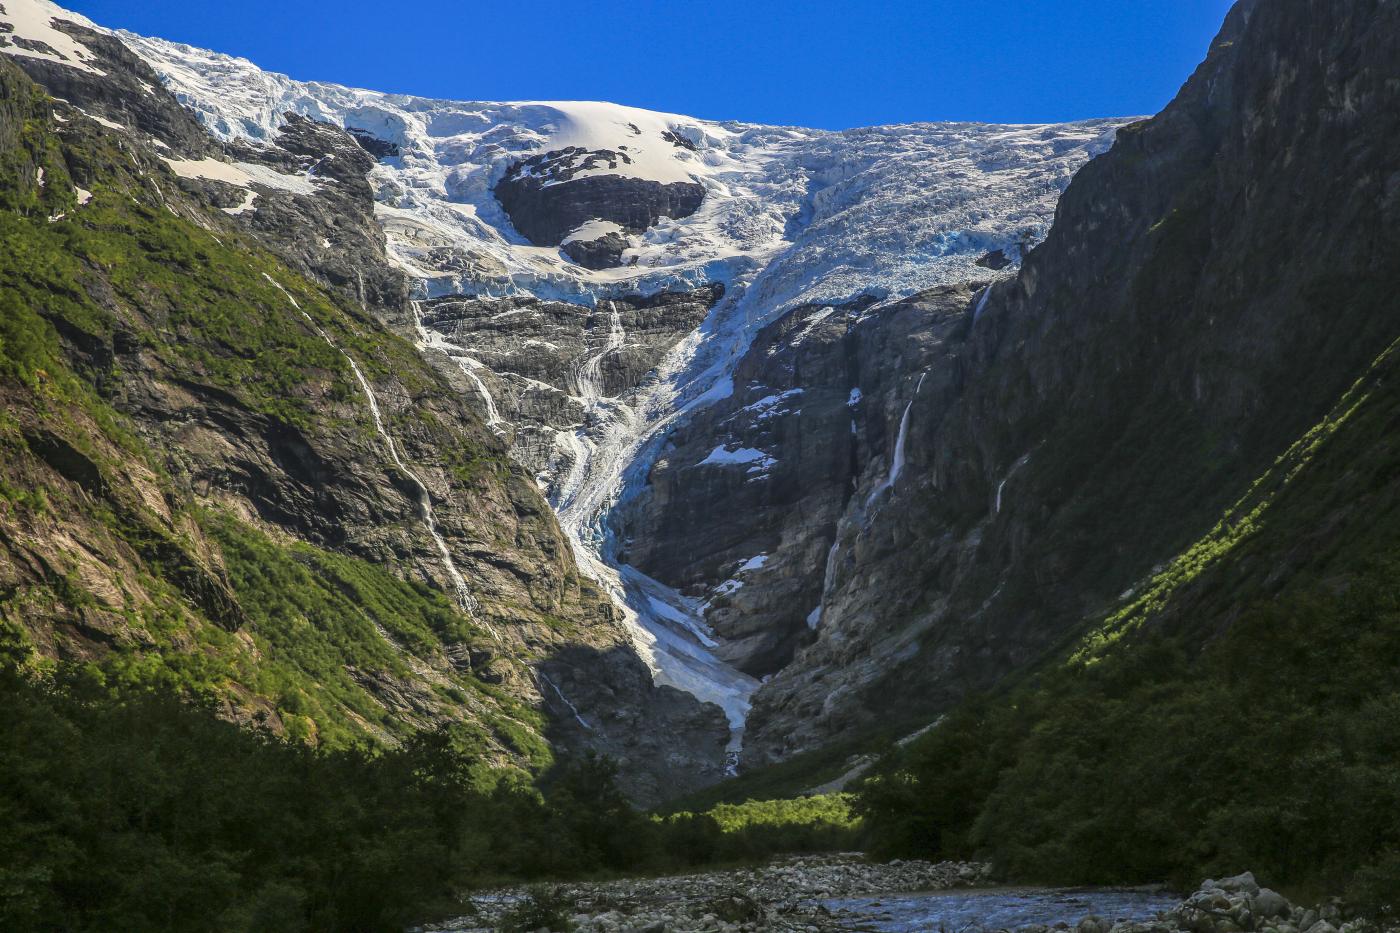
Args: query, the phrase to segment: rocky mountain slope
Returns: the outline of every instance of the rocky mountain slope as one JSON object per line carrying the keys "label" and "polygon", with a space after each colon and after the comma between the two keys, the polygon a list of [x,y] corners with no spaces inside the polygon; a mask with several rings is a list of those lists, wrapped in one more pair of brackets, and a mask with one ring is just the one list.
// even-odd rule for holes
{"label": "rocky mountain slope", "polygon": [[52,102],[9,62],[4,62],[4,330],[5,456],[0,611],[9,635],[39,657],[94,661],[117,677],[175,682],[224,704],[228,715],[320,742],[395,741],[418,729],[454,724],[460,738],[495,763],[542,767],[557,747],[600,750],[627,763],[629,785],[639,799],[717,778],[727,734],[721,715],[676,690],[655,687],[604,595],[577,571],[570,548],[533,482],[451,384],[379,321],[389,308],[406,308],[407,285],[386,259],[365,176],[374,161],[339,127],[290,119],[275,150],[226,149],[207,135],[121,42],[80,25],[34,18],[32,7],[10,3],[4,14],[16,63],[64,98]]}
{"label": "rocky mountain slope", "polygon": [[[36,78],[175,174],[179,192],[322,288],[380,339],[408,341],[453,411],[406,388],[375,393],[386,423],[467,418],[515,514],[471,507],[431,469],[438,438],[410,433],[381,449],[397,462],[400,523],[416,545],[391,543],[392,510],[357,489],[263,493],[222,459],[195,472],[244,491],[256,514],[315,544],[381,564],[407,560],[431,586],[455,594],[494,629],[517,624],[519,605],[554,618],[574,598],[602,640],[556,641],[517,694],[552,711],[557,734],[577,745],[619,750],[601,720],[654,715],[707,737],[705,750],[673,761],[701,784],[720,773],[713,709],[646,688],[642,671],[725,710],[729,752],[755,767],[877,728],[914,730],[960,698],[1027,667],[1083,625],[1150,591],[1150,576],[1198,537],[1339,396],[1392,334],[1371,290],[1376,248],[1390,237],[1391,171],[1381,141],[1389,137],[1385,31],[1357,26],[1383,14],[1361,3],[1325,34],[1306,30],[1296,4],[1241,3],[1199,71],[1160,117],[1051,126],[922,125],[830,132],[705,121],[594,102],[443,102],[288,79],[224,55],[96,27],[39,0],[9,4],[15,54]],[[594,683],[599,645],[624,693]],[[540,513],[532,478],[558,519]],[[532,531],[499,535],[528,514]],[[512,606],[494,611],[478,587]]]}
{"label": "rocky mountain slope", "polygon": [[[1400,332],[1393,299],[1400,178],[1395,165],[1397,27],[1391,5],[1366,2],[1329,5],[1261,0],[1237,4],[1204,63],[1162,115],[1120,131],[1116,147],[1081,171],[1060,202],[1054,229],[1013,280],[996,283],[962,308],[958,334],[923,377],[921,363],[907,370],[904,465],[898,476],[867,476],[852,498],[836,538],[817,640],[758,695],[745,752],[753,763],[773,759],[874,722],[882,710],[921,710],[926,718],[968,691],[988,688],[1089,622],[1119,613],[1152,616],[1160,601],[1160,572],[1193,576],[1218,548],[1217,540],[1168,563],[1214,527],[1227,538],[1254,531],[1254,513],[1231,506],[1333,408]],[[1300,545],[1278,542],[1291,556],[1267,574],[1274,587],[1287,582]]]}
{"label": "rocky mountain slope", "polygon": [[[1059,126],[920,125],[834,132],[706,121],[601,103],[569,102],[478,103],[430,100],[293,80],[216,53],[124,33],[117,37],[151,66],[178,100],[245,163],[284,159],[282,140],[304,117],[342,128],[378,160],[368,175],[388,255],[409,277],[414,303],[380,308],[385,320],[418,345],[532,472],[550,499],[583,567],[621,608],[636,651],[661,679],[725,708],[737,741],[753,691],[811,635],[795,632],[791,605],[769,617],[757,602],[743,625],[772,636],[730,635],[724,607],[735,586],[728,560],[757,566],[766,556],[757,538],[682,574],[631,556],[651,547],[620,526],[656,529],[679,515],[657,497],[650,476],[672,433],[711,404],[732,398],[734,371],[763,327],[794,308],[895,301],[929,288],[978,280],[1012,266],[1048,229],[1057,197],[1077,167],[1110,144],[1121,119]],[[794,553],[829,549],[831,521],[792,527]],[[807,597],[821,588],[821,560],[800,568],[789,559],[773,565],[802,578],[782,585]],[[899,423],[875,423],[897,401],[872,397],[870,431],[880,457]],[[707,489],[686,483],[690,514],[722,522],[728,518],[702,506]],[[235,198],[270,195],[251,175]],[[729,436],[721,430],[697,463]]]}

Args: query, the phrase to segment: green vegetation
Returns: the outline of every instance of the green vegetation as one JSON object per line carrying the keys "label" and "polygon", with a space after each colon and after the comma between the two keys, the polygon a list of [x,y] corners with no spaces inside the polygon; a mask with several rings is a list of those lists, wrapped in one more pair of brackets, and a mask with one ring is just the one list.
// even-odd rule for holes
{"label": "green vegetation", "polygon": [[1400,492],[1394,480],[1400,447],[1394,428],[1400,405],[1393,348],[1386,350],[1323,421],[1292,446],[1224,519],[1104,625],[1095,625],[1054,663],[1000,695],[969,701],[909,748],[890,755],[862,786],[857,804],[875,851],[885,856],[990,857],[1006,876],[1025,881],[1104,884],[1172,880],[1186,885],[1248,867],[1273,886],[1338,893],[1375,908],[1400,902],[1400,645]]}
{"label": "green vegetation", "polygon": [[[600,760],[582,760],[549,775],[539,789],[517,772],[492,770],[466,751],[451,732],[421,733],[395,749],[319,749],[227,723],[179,693],[110,681],[93,666],[59,665],[53,674],[37,679],[12,662],[23,653],[10,644],[0,668],[0,710],[8,739],[0,751],[0,927],[10,929],[197,931],[396,930],[435,911],[458,912],[462,890],[490,882],[680,869],[721,858],[732,861],[835,840],[821,833],[853,826],[845,798],[743,805],[707,814],[654,819],[632,810],[615,786],[613,766]],[[525,909],[549,913],[559,906],[544,894]]]}
{"label": "green vegetation", "polygon": [[[966,705],[865,786],[860,803],[880,854],[938,856],[991,855],[1000,870],[1017,879],[1064,883],[1132,883],[1167,879],[1189,884],[1247,866],[1274,884],[1345,890],[1372,903],[1400,894],[1393,871],[1400,848],[1400,688],[1393,677],[1400,660],[1400,558],[1390,558],[1357,575],[1342,595],[1323,589],[1260,604],[1196,658],[1163,637],[1150,637],[1089,667],[1067,667],[1003,700]],[[1388,877],[1389,891],[1375,890],[1376,880]]]}
{"label": "green vegetation", "polygon": [[[177,191],[158,189],[159,167],[75,119],[58,136],[45,99],[6,62],[0,62],[0,427],[0,566],[23,569],[0,585],[0,712],[8,738],[0,749],[0,928],[17,929],[196,931],[391,930],[434,911],[456,911],[461,890],[490,882],[674,869],[847,843],[854,828],[846,799],[741,806],[657,819],[633,810],[618,790],[612,765],[596,759],[555,766],[539,712],[475,674],[466,657],[518,664],[440,592],[371,562],[308,543],[191,491],[180,453],[158,449],[168,438],[130,414],[152,390],[210,397],[236,418],[313,438],[371,436],[348,361],[320,332],[357,360],[370,379],[394,380],[406,392],[430,394],[435,385],[410,346],[296,275]],[[411,416],[415,433],[433,436],[443,470],[466,490],[528,482],[468,433],[420,405]],[[77,209],[73,178],[95,195]],[[529,906],[541,917],[555,909],[544,895]],[[138,349],[142,372],[119,369]],[[576,623],[545,616],[555,629]]]}
{"label": "green vegetation", "polygon": [[883,732],[863,735],[844,741],[835,742],[817,749],[799,754],[773,765],[748,771],[669,803],[668,811],[706,811],[723,804],[737,804],[749,801],[798,798],[810,793],[812,789],[834,780],[850,770],[853,759],[877,754],[891,747],[896,739],[919,728],[924,722],[916,719],[908,723],[898,722]]}
{"label": "green vegetation", "polygon": [[[209,516],[206,520],[222,550],[232,586],[249,617],[249,628],[259,648],[260,662],[240,676],[261,695],[275,698],[281,716],[294,722],[309,719],[322,741],[341,748],[363,739],[365,722],[389,735],[404,737],[414,731],[412,725],[393,715],[369,693],[351,672],[373,672],[379,676],[410,677],[405,657],[438,658],[446,644],[484,645],[489,641],[440,591],[403,581],[377,565],[301,543],[278,544],[244,524],[226,516]],[[539,713],[505,696],[498,689],[444,664],[444,676],[460,694],[486,695],[500,711],[493,724],[500,734],[526,732],[509,727],[511,719],[527,723],[531,737],[522,751],[539,766],[549,763],[548,753],[538,735],[544,725]]]}
{"label": "green vegetation", "polygon": [[758,861],[778,853],[798,853],[850,851],[860,847],[861,821],[852,811],[853,797],[847,793],[789,799],[750,800],[740,804],[720,804],[703,813],[679,812],[658,818],[668,835],[670,845],[685,853],[685,860],[700,863],[737,863]]}
{"label": "green vegetation", "polygon": [[[308,438],[372,437],[373,429],[346,357],[321,336],[354,355],[370,378],[392,378],[408,392],[426,391],[432,378],[411,347],[287,269],[247,238],[212,221],[142,156],[79,118],[65,124],[60,138],[47,98],[7,61],[0,63],[0,397],[0,554],[13,566],[42,568],[0,591],[0,625],[30,644],[39,667],[55,655],[89,655],[92,632],[100,633],[103,677],[130,685],[156,685],[264,719],[298,738],[341,749],[366,740],[394,742],[435,721],[472,716],[455,731],[462,748],[543,768],[550,763],[541,714],[448,661],[446,648],[481,645],[483,635],[441,592],[400,579],[391,568],[279,537],[195,501],[185,476],[172,478],[182,455],[154,448],[166,440],[126,415],[129,392],[198,390],[259,431],[261,423]],[[446,472],[468,489],[499,481],[502,458],[419,409],[417,429],[432,432]],[[375,688],[413,683],[424,664],[439,672],[411,718],[390,712]],[[113,347],[141,350],[142,372],[122,373]],[[75,177],[92,190],[93,198],[79,209],[73,197]],[[66,547],[45,551],[51,541],[81,539],[90,556]]]}
{"label": "green vegetation", "polygon": [[0,711],[7,733],[0,760],[0,927],[11,929],[223,931],[393,930],[439,905],[448,910],[459,886],[487,877],[528,877],[621,867],[618,845],[599,847],[597,840],[614,831],[618,797],[606,780],[563,774],[553,803],[519,780],[483,781],[477,760],[460,752],[447,734],[421,734],[395,751],[320,751],[233,726],[165,691],[112,686],[87,669],[62,667],[54,677],[36,683],[10,666],[0,672]]}

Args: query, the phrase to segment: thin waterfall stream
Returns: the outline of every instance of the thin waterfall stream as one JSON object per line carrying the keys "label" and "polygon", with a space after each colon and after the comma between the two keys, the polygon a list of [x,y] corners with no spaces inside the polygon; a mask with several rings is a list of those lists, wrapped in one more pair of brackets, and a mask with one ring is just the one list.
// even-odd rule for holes
{"label": "thin waterfall stream", "polygon": [[377,397],[357,362],[320,327],[285,288],[267,273],[263,273],[264,278],[278,289],[324,341],[347,360],[366,400],[376,432],[383,441],[396,468],[413,483],[416,489],[419,517],[441,557],[444,569],[453,586],[459,606],[499,642],[502,638],[495,628],[479,617],[479,605],[457,567],[445,540],[438,530],[429,491],[421,479],[405,462],[399,452],[397,444],[386,428]]}

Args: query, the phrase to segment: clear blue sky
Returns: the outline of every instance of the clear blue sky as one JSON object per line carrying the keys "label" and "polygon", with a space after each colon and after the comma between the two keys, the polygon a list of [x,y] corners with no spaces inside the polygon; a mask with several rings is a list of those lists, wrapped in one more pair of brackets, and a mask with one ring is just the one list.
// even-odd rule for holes
{"label": "clear blue sky", "polygon": [[98,22],[247,57],[264,68],[310,79],[428,96],[478,100],[555,99],[605,100],[703,117],[832,128],[927,120],[1042,122],[1156,112],[1169,100],[1202,57],[1229,7],[1227,0],[777,0],[340,0],[59,0]]}

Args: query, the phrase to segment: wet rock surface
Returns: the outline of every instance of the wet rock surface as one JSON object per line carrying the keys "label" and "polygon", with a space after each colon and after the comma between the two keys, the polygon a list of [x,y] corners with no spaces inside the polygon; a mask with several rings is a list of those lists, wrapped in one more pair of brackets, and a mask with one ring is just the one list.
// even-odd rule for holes
{"label": "wet rock surface", "polygon": [[575,450],[559,436],[587,426],[584,396],[616,397],[639,385],[673,346],[696,328],[725,291],[719,284],[697,289],[601,301],[596,307],[530,298],[442,298],[421,304],[421,323],[447,358],[446,371],[458,370],[466,395],[489,396],[514,455],[549,486],[572,466]]}
{"label": "wet rock surface", "polygon": [[627,563],[705,603],[704,619],[723,640],[719,655],[755,677],[775,673],[816,637],[839,521],[863,489],[865,496],[888,477],[904,409],[923,371],[932,373],[922,391],[932,392],[952,370],[950,361],[972,292],[967,287],[943,287],[873,310],[871,298],[840,305],[802,305],[761,331],[735,369],[734,394],[699,411],[669,436],[667,445],[653,463],[644,489],[615,513]]}
{"label": "wet rock surface", "polygon": [[[1340,901],[1333,899],[1316,906],[1295,905],[1278,892],[1260,885],[1250,871],[1236,876],[1207,880],[1184,901],[1150,919],[1117,921],[1101,916],[1087,916],[1073,927],[1076,933],[1243,933],[1248,930],[1263,933],[1380,933],[1397,927],[1352,915]],[[1023,927],[1025,933],[1048,933],[1048,925]]]}

